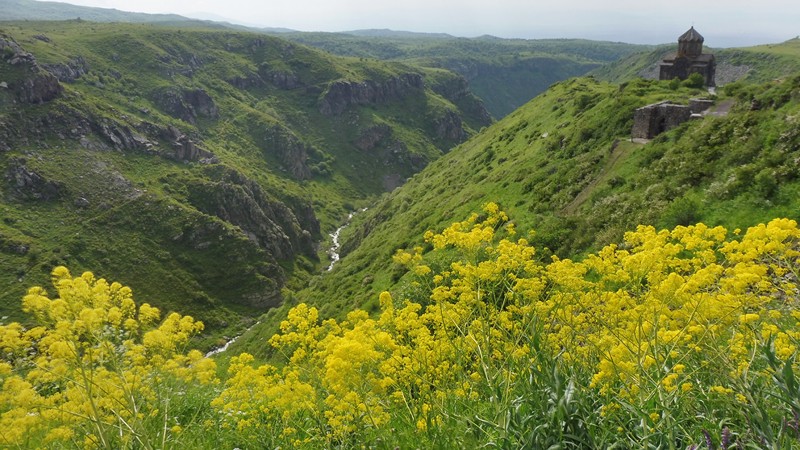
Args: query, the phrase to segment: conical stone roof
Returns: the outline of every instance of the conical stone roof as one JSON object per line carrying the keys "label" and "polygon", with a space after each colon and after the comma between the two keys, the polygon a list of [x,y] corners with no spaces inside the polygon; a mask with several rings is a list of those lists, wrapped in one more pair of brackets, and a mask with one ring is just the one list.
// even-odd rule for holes
{"label": "conical stone roof", "polygon": [[679,37],[678,42],[704,42],[703,36],[698,33],[692,26],[689,30]]}

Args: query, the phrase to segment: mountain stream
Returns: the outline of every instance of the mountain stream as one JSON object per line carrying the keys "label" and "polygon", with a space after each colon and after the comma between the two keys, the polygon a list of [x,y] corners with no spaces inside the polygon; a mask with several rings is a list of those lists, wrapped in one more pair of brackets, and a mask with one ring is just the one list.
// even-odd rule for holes
{"label": "mountain stream", "polygon": [[[362,209],[349,213],[345,222],[332,233],[328,235],[332,238],[331,247],[327,250],[330,260],[330,265],[326,267],[326,271],[332,270],[335,263],[339,261],[340,257],[339,253],[341,245],[339,239],[341,231],[350,224],[351,221],[354,216],[359,213],[367,210],[367,208],[362,208]],[[214,355],[219,354],[227,350],[231,344],[248,331],[262,322],[258,321],[241,334],[236,336],[225,342],[225,344],[209,351],[205,356],[210,357]]]}

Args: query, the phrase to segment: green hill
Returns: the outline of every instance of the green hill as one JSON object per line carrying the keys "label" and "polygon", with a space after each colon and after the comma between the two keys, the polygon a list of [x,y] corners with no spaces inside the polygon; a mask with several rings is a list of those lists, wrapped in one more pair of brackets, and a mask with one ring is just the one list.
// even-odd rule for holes
{"label": "green hill", "polygon": [[424,246],[421,237],[426,230],[439,230],[479,209],[486,201],[498,202],[520,229],[535,229],[531,241],[544,261],[554,254],[570,258],[621,240],[624,232],[644,223],[667,227],[697,223],[743,228],[781,216],[798,219],[800,191],[798,113],[800,109],[800,75],[764,85],[733,85],[716,100],[718,105],[734,103],[728,116],[708,115],[701,120],[689,121],[645,144],[629,141],[634,109],[666,98],[680,103],[704,93],[658,81],[637,80],[617,86],[585,77],[562,82],[440,159],[358,217],[343,233],[345,256],[332,272],[314,280],[300,298],[320,305],[325,316],[360,307],[375,309],[379,291],[390,290],[400,298],[414,285],[405,282],[404,269],[388,264],[396,250]]}
{"label": "green hill", "polygon": [[45,284],[54,265],[65,264],[77,273],[86,269],[130,285],[142,301],[192,314],[205,322],[212,336],[242,328],[265,310],[281,301],[285,288],[297,289],[326,262],[320,260],[328,230],[334,229],[355,206],[397,185],[489,122],[489,115],[456,74],[442,70],[334,56],[281,39],[252,33],[136,24],[106,24],[74,21],[7,23],[0,26],[0,280],[0,316],[17,317],[25,285]]}

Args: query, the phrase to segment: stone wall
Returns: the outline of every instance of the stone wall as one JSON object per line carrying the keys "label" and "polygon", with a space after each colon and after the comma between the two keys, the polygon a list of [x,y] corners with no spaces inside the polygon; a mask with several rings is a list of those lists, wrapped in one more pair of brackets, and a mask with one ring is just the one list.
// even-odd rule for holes
{"label": "stone wall", "polygon": [[714,103],[714,101],[710,99],[689,99],[689,108],[693,114],[699,114],[709,109]]}
{"label": "stone wall", "polygon": [[690,119],[692,113],[691,109],[687,106],[672,104],[668,100],[636,109],[634,113],[634,124],[632,130],[632,138],[645,139],[651,139],[663,132],[671,129]]}

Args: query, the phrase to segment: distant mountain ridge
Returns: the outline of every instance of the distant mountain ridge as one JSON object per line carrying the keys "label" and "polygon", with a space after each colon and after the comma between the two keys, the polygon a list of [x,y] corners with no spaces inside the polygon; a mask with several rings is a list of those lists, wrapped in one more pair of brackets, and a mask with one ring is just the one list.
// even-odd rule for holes
{"label": "distant mountain ridge", "polygon": [[81,6],[58,2],[27,0],[0,0],[1,21],[34,20],[71,20],[78,19],[101,22],[128,22],[141,23],[164,22],[191,22],[197,20],[174,14],[153,14],[122,11],[117,9]]}
{"label": "distant mountain ridge", "polygon": [[362,29],[360,30],[342,31],[341,34],[345,34],[364,37],[384,37],[407,38],[432,38],[451,39],[456,37],[446,33],[438,33],[416,32],[399,30],[383,29]]}

